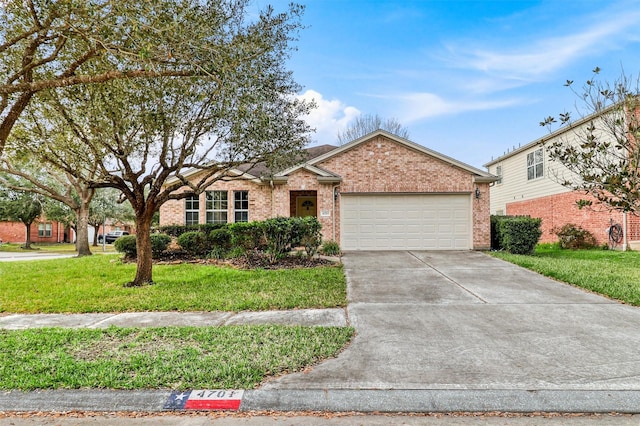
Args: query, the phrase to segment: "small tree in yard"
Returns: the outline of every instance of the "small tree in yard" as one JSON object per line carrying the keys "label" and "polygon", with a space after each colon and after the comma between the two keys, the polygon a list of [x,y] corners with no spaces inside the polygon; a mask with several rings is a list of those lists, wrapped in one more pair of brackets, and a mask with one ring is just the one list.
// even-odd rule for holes
{"label": "small tree in yard", "polygon": [[[592,79],[587,81],[579,92],[572,89],[583,102],[584,106],[581,120],[573,120],[570,113],[560,113],[557,120],[552,115],[539,124],[549,127],[559,121],[560,125],[570,128],[565,137],[546,146],[551,159],[560,163],[570,172],[562,176],[559,182],[568,187],[591,195],[609,209],[638,213],[640,209],[640,147],[638,143],[640,136],[640,81],[623,75],[611,83],[598,80],[600,69],[596,68]],[[572,81],[567,81],[566,86],[573,87]]]}
{"label": "small tree in yard", "polygon": [[43,211],[44,197],[34,193],[21,191],[9,190],[1,190],[0,205],[0,220],[4,220],[20,222],[24,224],[26,228],[26,237],[24,247],[26,249],[31,249],[31,226],[41,215]]}

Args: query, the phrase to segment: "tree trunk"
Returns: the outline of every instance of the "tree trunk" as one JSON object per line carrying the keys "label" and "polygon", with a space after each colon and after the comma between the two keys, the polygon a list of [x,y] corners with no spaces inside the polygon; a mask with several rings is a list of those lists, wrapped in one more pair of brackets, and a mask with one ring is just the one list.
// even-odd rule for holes
{"label": "tree trunk", "polygon": [[[96,224],[98,225],[94,225],[94,234],[93,245],[94,247],[98,247],[98,239],[100,224]],[[103,237],[104,239],[104,234]]]}
{"label": "tree trunk", "polygon": [[92,255],[89,245],[88,238],[88,222],[89,210],[88,203],[81,202],[80,207],[76,212],[77,217],[76,230],[76,249],[78,253],[78,257],[88,256]]}
{"label": "tree trunk", "polygon": [[31,244],[31,227],[32,223],[26,224],[25,222],[26,230],[26,236],[25,243],[23,247],[25,249],[32,249]]}
{"label": "tree trunk", "polygon": [[152,216],[150,215],[144,215],[136,217],[136,239],[137,261],[137,266],[136,275],[134,281],[127,284],[127,286],[140,286],[154,283],[152,282],[152,259],[151,240],[150,236]]}

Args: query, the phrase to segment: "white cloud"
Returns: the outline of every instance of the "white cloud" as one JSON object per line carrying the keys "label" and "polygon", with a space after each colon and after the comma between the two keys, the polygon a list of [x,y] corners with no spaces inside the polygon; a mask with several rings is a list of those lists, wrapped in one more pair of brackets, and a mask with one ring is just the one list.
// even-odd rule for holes
{"label": "white cloud", "polygon": [[335,144],[337,139],[337,135],[340,131],[344,130],[353,119],[361,114],[359,110],[352,106],[348,106],[339,100],[335,99],[332,100],[324,99],[323,95],[313,90],[308,90],[298,97],[308,101],[314,101],[317,106],[305,119],[310,126],[316,129],[313,139],[320,144]]}
{"label": "white cloud", "polygon": [[392,98],[398,102],[398,111],[400,111],[403,123],[409,123],[428,118],[439,116],[457,114],[469,111],[493,110],[507,107],[522,103],[521,101],[513,99],[511,100],[464,100],[448,101],[432,93],[410,93]]}
{"label": "white cloud", "polygon": [[619,47],[615,44],[634,40],[635,34],[633,30],[640,22],[640,12],[633,10],[628,10],[623,14],[600,14],[594,17],[595,23],[585,28],[579,24],[574,27],[584,29],[568,35],[548,37],[529,45],[513,47],[501,50],[488,48],[462,49],[449,45],[450,60],[458,67],[475,69],[493,75],[512,80],[533,81],[538,80],[543,76],[567,66],[579,58]]}

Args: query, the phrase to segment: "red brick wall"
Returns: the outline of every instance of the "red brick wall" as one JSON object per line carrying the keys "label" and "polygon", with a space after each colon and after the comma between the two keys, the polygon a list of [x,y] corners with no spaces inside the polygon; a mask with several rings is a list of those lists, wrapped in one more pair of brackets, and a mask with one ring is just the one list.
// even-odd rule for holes
{"label": "red brick wall", "polygon": [[[568,192],[560,194],[523,201],[508,203],[506,209],[506,215],[527,215],[542,219],[542,226],[543,234],[540,242],[558,242],[557,236],[553,234],[552,230],[571,223],[590,231],[601,245],[608,242],[607,230],[612,220],[616,223],[623,224],[623,213],[615,211],[609,211],[603,206],[598,204],[592,197],[576,192]],[[629,240],[640,239],[640,235],[636,235],[640,229],[638,227],[639,217],[628,215]],[[581,199],[593,200],[592,206],[579,209],[575,202]]]}
{"label": "red brick wall", "polygon": [[[31,240],[35,243],[53,243],[64,242],[65,232],[64,225],[57,222],[46,222],[34,222],[31,226]],[[7,243],[24,243],[26,239],[26,226],[20,222],[14,222],[0,221],[0,241]],[[51,223],[51,237],[38,237],[38,223]],[[72,235],[67,237],[69,240],[74,236]]]}

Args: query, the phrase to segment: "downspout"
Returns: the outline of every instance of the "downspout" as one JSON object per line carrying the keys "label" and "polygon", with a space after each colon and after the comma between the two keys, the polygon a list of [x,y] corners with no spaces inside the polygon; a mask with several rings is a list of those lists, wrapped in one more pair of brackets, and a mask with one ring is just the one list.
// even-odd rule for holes
{"label": "downspout", "polygon": [[339,185],[336,185],[332,187],[331,195],[332,199],[332,238],[335,243],[336,239],[336,198],[337,196],[336,191],[339,187]]}
{"label": "downspout", "polygon": [[274,217],[274,186],[273,179],[270,179],[271,197],[271,208],[272,214],[271,212],[271,217]]}
{"label": "downspout", "polygon": [[626,251],[627,249],[628,238],[627,233],[627,211],[623,212],[623,240],[622,251]]}

